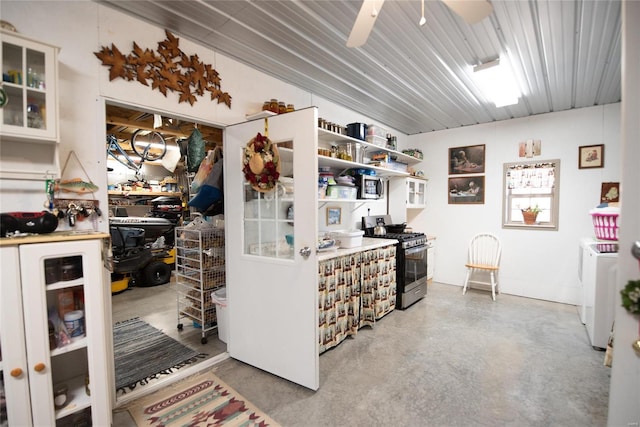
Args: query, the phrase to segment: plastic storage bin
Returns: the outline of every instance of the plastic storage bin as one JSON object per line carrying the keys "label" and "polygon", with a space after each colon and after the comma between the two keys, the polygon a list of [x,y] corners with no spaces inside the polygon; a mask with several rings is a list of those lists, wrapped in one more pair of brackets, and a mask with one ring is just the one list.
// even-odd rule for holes
{"label": "plastic storage bin", "polygon": [[352,248],[361,246],[364,233],[364,230],[350,230],[348,231],[337,231],[331,233],[331,237],[335,240],[337,245],[341,248]]}
{"label": "plastic storage bin", "polygon": [[374,135],[367,135],[366,138],[366,142],[382,147],[386,147],[387,141],[386,137],[382,137]]}
{"label": "plastic storage bin", "polygon": [[366,130],[366,135],[369,136],[377,136],[385,139],[386,142],[386,137],[388,132],[387,129],[372,124],[368,124]]}
{"label": "plastic storage bin", "polygon": [[326,194],[326,198],[337,199],[355,200],[357,197],[357,187],[345,186],[335,185],[331,185],[327,187]]}
{"label": "plastic storage bin", "polygon": [[226,291],[226,287],[223,287],[211,293],[211,298],[215,304],[216,312],[218,335],[219,340],[227,344],[228,336],[228,320]]}

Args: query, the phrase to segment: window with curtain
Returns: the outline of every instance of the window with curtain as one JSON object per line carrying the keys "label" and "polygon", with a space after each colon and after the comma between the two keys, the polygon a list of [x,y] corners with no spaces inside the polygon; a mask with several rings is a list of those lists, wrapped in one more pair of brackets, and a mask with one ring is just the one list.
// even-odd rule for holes
{"label": "window with curtain", "polygon": [[503,228],[530,228],[552,230],[558,230],[560,159],[541,162],[525,162],[505,163],[503,169],[504,182],[503,203]]}

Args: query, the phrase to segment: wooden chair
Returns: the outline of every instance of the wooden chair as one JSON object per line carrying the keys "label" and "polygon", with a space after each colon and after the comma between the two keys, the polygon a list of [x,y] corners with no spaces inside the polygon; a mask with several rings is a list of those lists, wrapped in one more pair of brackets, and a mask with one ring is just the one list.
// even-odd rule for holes
{"label": "wooden chair", "polygon": [[[498,276],[501,254],[501,245],[499,240],[495,235],[487,233],[482,233],[473,237],[469,245],[468,252],[468,259],[466,264],[467,272],[463,289],[463,296],[472,282],[473,283],[491,286],[492,300],[496,301],[496,292],[499,293],[498,286]],[[490,275],[490,281],[479,280],[472,277],[477,274]]]}

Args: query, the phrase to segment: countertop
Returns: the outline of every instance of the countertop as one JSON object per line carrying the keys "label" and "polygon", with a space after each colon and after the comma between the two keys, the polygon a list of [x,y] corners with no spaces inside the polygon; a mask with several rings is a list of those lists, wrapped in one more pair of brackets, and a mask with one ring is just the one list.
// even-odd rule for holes
{"label": "countertop", "polygon": [[371,238],[363,237],[361,246],[350,248],[339,248],[333,251],[319,252],[317,256],[317,261],[322,261],[338,257],[368,250],[398,244],[397,240],[393,239]]}
{"label": "countertop", "polygon": [[62,242],[78,240],[99,239],[106,239],[110,238],[110,234],[106,233],[90,231],[62,231],[56,232],[44,234],[32,234],[24,236],[8,237],[0,238],[0,246],[15,246],[24,244],[43,243]]}

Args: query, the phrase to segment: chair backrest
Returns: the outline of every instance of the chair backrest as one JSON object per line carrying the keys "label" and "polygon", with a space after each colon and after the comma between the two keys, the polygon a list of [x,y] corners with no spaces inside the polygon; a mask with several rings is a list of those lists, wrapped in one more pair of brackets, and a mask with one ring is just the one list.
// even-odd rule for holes
{"label": "chair backrest", "polygon": [[468,256],[468,262],[471,264],[491,266],[497,267],[500,265],[501,249],[501,245],[499,240],[495,235],[488,233],[481,233],[473,237],[469,245]]}

